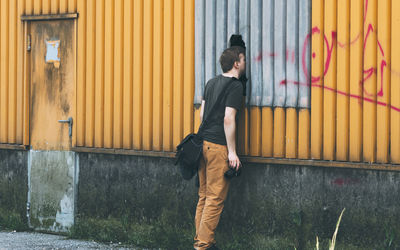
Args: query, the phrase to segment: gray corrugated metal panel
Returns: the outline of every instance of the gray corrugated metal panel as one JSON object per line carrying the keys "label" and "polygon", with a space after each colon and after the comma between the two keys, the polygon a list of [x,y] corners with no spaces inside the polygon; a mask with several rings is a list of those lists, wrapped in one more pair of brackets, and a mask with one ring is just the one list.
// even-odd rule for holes
{"label": "gray corrugated metal panel", "polygon": [[239,13],[239,0],[228,0],[227,7],[227,40],[228,42],[232,34],[237,34],[239,30],[239,17],[238,19]]}
{"label": "gray corrugated metal panel", "polygon": [[311,43],[309,35],[311,30],[311,0],[196,0],[195,43],[195,63],[196,71],[195,104],[200,104],[204,88],[204,83],[219,73],[220,66],[218,60],[221,53],[228,46],[227,42],[232,34],[241,34],[246,44],[247,66],[246,72],[248,77],[246,103],[253,105],[272,106],[282,106],[310,108],[310,63]]}
{"label": "gray corrugated metal panel", "polygon": [[217,0],[216,5],[216,54],[215,59],[216,73],[217,75],[222,73],[222,70],[220,66],[219,59],[219,58],[222,53],[227,47],[226,32],[227,34],[227,5],[226,0]]}
{"label": "gray corrugated metal panel", "polygon": [[286,91],[286,85],[281,82],[286,79],[286,23],[286,1],[277,0],[275,1],[274,10],[275,19],[274,26],[274,52],[275,56],[274,65],[274,106],[282,107],[285,105]]}
{"label": "gray corrugated metal panel", "polygon": [[250,49],[250,55],[247,60],[251,62],[250,74],[251,84],[251,92],[249,104],[255,106],[261,105],[262,91],[262,60],[257,60],[260,53],[262,53],[262,16],[262,0],[251,0],[250,3]]}
{"label": "gray corrugated metal panel", "polygon": [[239,0],[239,33],[241,34],[246,45],[246,58],[249,63],[247,63],[246,68],[246,74],[248,78],[246,92],[246,103],[250,102],[249,101],[250,92],[251,84],[251,77],[250,72],[251,64],[249,59],[250,51],[250,41],[249,43],[250,37],[250,23],[249,18],[250,20],[249,12],[250,8],[249,3],[251,3],[247,0]]}
{"label": "gray corrugated metal panel", "polygon": [[204,55],[205,35],[204,37],[205,29],[205,20],[204,16],[205,2],[204,0],[196,0],[195,3],[195,87],[194,104],[201,104],[204,88],[205,81],[204,76],[204,72],[205,66],[204,59],[205,61]]}
{"label": "gray corrugated metal panel", "polygon": [[302,108],[310,108],[310,103],[311,76],[311,60],[310,56],[311,44],[311,0],[300,0],[299,13],[299,76],[299,99],[298,106]]}
{"label": "gray corrugated metal panel", "polygon": [[298,100],[298,82],[299,78],[298,55],[298,44],[299,22],[298,24],[299,16],[299,4],[298,0],[287,0],[286,40],[286,77],[285,81],[286,85],[286,100],[285,107],[296,107]]}
{"label": "gray corrugated metal panel", "polygon": [[273,55],[274,47],[274,0],[263,0],[262,7],[262,51],[256,60],[262,60],[262,77],[263,81],[262,92],[262,106],[272,106],[273,102],[274,90],[274,53]]}
{"label": "gray corrugated metal panel", "polygon": [[215,9],[216,5],[216,0],[206,0],[205,3],[205,17],[205,29],[204,33],[205,41],[205,72],[204,77],[206,82],[207,81],[215,76],[215,61],[216,53],[215,55],[216,49],[216,31],[215,27],[216,13]]}

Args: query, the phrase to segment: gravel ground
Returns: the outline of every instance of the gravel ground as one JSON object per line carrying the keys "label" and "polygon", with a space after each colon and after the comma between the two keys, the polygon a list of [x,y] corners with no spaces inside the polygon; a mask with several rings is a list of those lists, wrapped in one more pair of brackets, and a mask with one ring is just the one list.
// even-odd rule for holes
{"label": "gravel ground", "polygon": [[135,248],[131,248],[117,244],[112,244],[108,245],[95,242],[91,241],[86,241],[70,239],[64,236],[47,234],[32,232],[8,232],[2,231],[0,234],[0,250],[7,249],[49,249],[137,249]]}

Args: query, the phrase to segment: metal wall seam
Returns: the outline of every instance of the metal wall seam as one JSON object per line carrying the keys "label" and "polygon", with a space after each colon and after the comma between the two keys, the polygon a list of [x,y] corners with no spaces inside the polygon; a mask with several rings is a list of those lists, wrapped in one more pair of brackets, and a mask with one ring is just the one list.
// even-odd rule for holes
{"label": "metal wall seam", "polygon": [[184,136],[194,131],[194,108],[193,104],[194,92],[194,51],[194,1],[185,1],[184,7],[183,20],[183,35],[183,51],[184,56],[183,61],[183,83],[183,91],[184,95],[183,100],[183,134]]}
{"label": "metal wall seam", "polygon": [[153,97],[151,101],[153,102],[153,128],[152,149],[157,151],[161,151],[162,145],[163,114],[162,112],[163,96],[163,30],[163,14],[164,0],[155,2],[153,6],[154,10],[153,17],[154,15],[153,30],[153,38],[154,42],[153,49],[153,84]]}
{"label": "metal wall seam", "polygon": [[143,0],[134,0],[134,32],[133,36],[138,38],[134,42],[133,81],[133,144],[133,148],[138,150],[142,149],[142,140],[143,122],[142,124],[143,116],[142,110],[143,102],[143,97],[142,93],[143,85]]}
{"label": "metal wall seam", "polygon": [[[248,56],[251,55],[250,50],[250,1],[244,0],[239,0],[239,33],[241,34],[244,41],[246,45],[246,52],[247,58],[251,58]],[[246,74],[248,78],[246,91],[246,103],[248,103],[250,98],[251,80],[251,73],[250,75],[251,69],[251,65],[250,60],[248,60],[249,62],[246,66]]]}
{"label": "metal wall seam", "polygon": [[312,77],[311,100],[311,159],[321,159],[322,153],[322,141],[323,131],[322,127],[323,105],[323,85],[324,63],[323,53],[324,53],[324,0],[312,0],[312,37],[311,41],[313,54],[313,58],[311,66]]}
{"label": "metal wall seam", "polygon": [[311,84],[311,62],[310,58],[311,38],[311,0],[300,0],[299,5],[299,30],[298,47],[299,55],[298,53],[299,90],[298,107],[303,108],[310,108],[310,100],[311,90],[310,92]]}
{"label": "metal wall seam", "polygon": [[[204,89],[205,81],[205,36],[205,0],[195,0],[195,90],[194,105],[200,105],[201,103]],[[228,9],[229,11],[229,4]],[[229,21],[228,26],[229,28]]]}
{"label": "metal wall seam", "polygon": [[350,59],[349,55],[350,49],[348,45],[349,41],[350,26],[348,25],[350,21],[350,3],[346,0],[338,0],[337,9],[337,38],[338,42],[337,59],[337,91],[338,93],[336,99],[337,99],[336,130],[336,159],[342,161],[348,160],[349,128],[349,93],[350,83],[349,79]]}
{"label": "metal wall seam", "polygon": [[173,149],[172,143],[173,127],[173,119],[172,117],[173,109],[173,60],[174,51],[173,28],[174,22],[173,15],[174,6],[173,0],[164,0],[164,18],[163,23],[164,35],[163,48],[164,46],[163,63],[163,141],[163,151],[172,151]]}
{"label": "metal wall seam", "polygon": [[133,109],[133,88],[132,84],[133,78],[132,68],[133,62],[133,43],[131,42],[133,38],[133,1],[124,1],[123,4],[124,17],[123,21],[124,25],[123,30],[123,39],[124,37],[123,46],[123,79],[123,118],[122,133],[123,137],[122,146],[125,149],[132,149],[132,131],[133,121],[132,117]]}
{"label": "metal wall seam", "polygon": [[258,56],[262,53],[262,15],[262,0],[254,0],[250,2],[250,43],[249,41],[250,53],[247,60],[251,62],[250,73],[251,84],[250,93],[251,93],[250,98],[249,104],[252,106],[261,106],[262,90],[262,64],[261,60],[258,60]]}
{"label": "metal wall seam", "polygon": [[262,50],[256,59],[262,61],[262,89],[261,106],[272,106],[273,102],[274,92],[274,57],[275,59],[274,50],[274,0],[264,0],[262,4]]}
{"label": "metal wall seam", "polygon": [[[143,130],[142,135],[143,141],[142,150],[152,150],[153,122],[152,120],[153,116],[153,104],[152,100],[153,84],[153,63],[154,65],[153,56],[153,0],[144,0],[143,3],[143,15],[144,19],[143,24],[143,90],[142,94],[143,98]],[[183,90],[177,89],[181,91]]]}
{"label": "metal wall seam", "polygon": [[95,135],[94,142],[95,147],[104,147],[104,35],[105,21],[104,23],[105,15],[104,0],[99,0],[101,1],[96,1],[96,49],[95,72],[95,104],[94,111],[95,109],[94,137]]}
{"label": "metal wall seam", "polygon": [[123,7],[124,1],[122,0],[116,0],[114,8],[114,36],[114,63],[113,67],[114,75],[114,84],[113,109],[113,121],[112,142],[113,148],[121,148],[123,139],[123,96],[124,86],[123,82],[124,78],[124,56],[125,51],[124,44],[124,11]]}
{"label": "metal wall seam", "polygon": [[183,69],[183,52],[184,54],[183,45],[183,28],[184,0],[174,0],[174,41],[173,76],[173,145],[178,145],[182,139],[183,135]]}
{"label": "metal wall seam", "polygon": [[215,61],[216,54],[215,56],[216,48],[216,29],[215,25],[216,17],[216,0],[206,0],[205,3],[205,18],[205,30],[203,34],[205,41],[205,55],[204,62],[205,66],[204,73],[204,81],[205,79],[204,85],[210,79],[215,76],[215,71],[216,67],[215,65],[216,59]]}
{"label": "metal wall seam", "polygon": [[377,153],[376,162],[381,163],[387,163],[389,159],[390,115],[391,104],[390,99],[391,94],[390,85],[391,87],[390,78],[391,53],[390,37],[391,35],[391,0],[381,0],[378,4],[377,36],[377,42],[379,45],[377,51],[377,103],[384,103],[387,105],[377,105],[377,147],[376,145]]}
{"label": "metal wall seam", "polygon": [[286,11],[287,1],[276,1],[274,8],[275,17],[274,28],[274,53],[276,56],[274,62],[274,106],[278,107],[282,107],[285,105],[286,93],[286,85],[281,82],[286,80],[286,24]]}
{"label": "metal wall seam", "polygon": [[76,117],[76,139],[76,146],[85,146],[85,130],[86,118],[85,114],[86,100],[86,83],[85,79],[86,75],[86,47],[87,39],[86,41],[87,33],[86,29],[87,25],[87,15],[86,2],[79,1],[78,9],[80,14],[78,24],[78,38],[80,42],[77,45],[77,85],[77,91],[76,93],[77,97],[77,101],[80,105],[75,106],[77,110]]}
{"label": "metal wall seam", "polygon": [[226,38],[227,30],[227,4],[226,0],[217,0],[216,2],[215,33],[215,67],[216,67],[215,72],[216,75],[222,74],[222,70],[220,66],[219,59],[219,58],[222,53],[227,47],[227,42]]}
{"label": "metal wall seam", "polygon": [[104,112],[103,121],[104,125],[103,140],[104,141],[103,148],[113,148],[113,115],[114,107],[113,109],[114,101],[114,48],[114,15],[114,1],[105,1],[105,13],[104,20],[105,18],[104,41],[104,105]]}
{"label": "metal wall seam", "polygon": [[[87,37],[86,46],[85,51],[86,49],[86,88],[85,123],[85,147],[94,147],[94,133],[95,111],[94,113],[95,105],[95,94],[94,90],[95,86],[95,79],[96,41],[96,0],[88,0],[86,4],[87,16],[87,31],[86,35]],[[78,108],[81,105],[77,105]],[[79,68],[78,73],[79,75]]]}
{"label": "metal wall seam", "polygon": [[24,81],[23,83],[24,75],[24,71],[23,67],[24,63],[24,43],[22,38],[24,35],[23,23],[18,20],[20,16],[25,14],[25,1],[18,1],[17,6],[18,16],[16,17],[17,29],[16,37],[17,41],[17,57],[18,63],[17,61],[16,75],[17,87],[16,106],[17,104],[16,110],[17,114],[16,115],[16,144],[23,144],[23,138],[24,134],[23,127],[24,119],[23,115],[24,111]]}
{"label": "metal wall seam", "polygon": [[17,65],[17,36],[16,38],[17,32],[17,15],[17,1],[11,1],[9,8],[9,63],[8,61],[9,67],[9,84],[8,103],[9,107],[8,118],[8,142],[14,144],[16,143],[16,117],[17,109],[16,111],[17,103],[16,105],[17,85],[16,67]]}
{"label": "metal wall seam", "polygon": [[[237,34],[239,30],[239,17],[238,19],[239,13],[239,0],[228,0],[227,5],[227,34],[226,41],[230,41],[229,40],[232,34]],[[194,2],[200,1],[202,0],[197,0]],[[197,25],[196,28],[197,30]]]}
{"label": "metal wall seam", "polygon": [[1,107],[0,116],[0,143],[7,143],[8,135],[8,114],[9,110],[8,103],[8,86],[9,78],[8,80],[9,72],[9,66],[8,62],[9,56],[9,0],[5,1],[1,1],[0,10],[0,32],[1,36],[0,50],[0,103]]}
{"label": "metal wall seam", "polygon": [[376,159],[376,134],[377,136],[376,125],[376,106],[377,88],[376,90],[377,77],[375,71],[377,64],[377,36],[376,32],[377,24],[377,12],[378,0],[370,0],[364,2],[364,11],[366,15],[364,18],[364,37],[366,37],[364,47],[364,59],[363,61],[364,65],[363,72],[371,72],[369,77],[365,77],[369,75],[364,73],[364,78],[362,82],[362,87],[366,98],[363,101],[363,160],[366,162],[374,162]]}
{"label": "metal wall seam", "polygon": [[[400,53],[400,46],[396,46],[400,38],[400,29],[398,28],[400,25],[400,1],[392,1],[391,16],[391,70],[395,72],[400,72],[400,57],[398,56]],[[399,128],[400,124],[400,111],[393,108],[391,108],[390,119],[390,158],[391,162],[396,164],[400,163],[400,132]],[[391,103],[392,107],[400,108],[400,75],[391,73]]]}
{"label": "metal wall seam", "polygon": [[363,130],[363,103],[362,105],[363,92],[359,84],[351,84],[354,83],[361,83],[363,78],[363,51],[364,39],[359,39],[364,37],[363,27],[364,23],[364,0],[355,0],[350,2],[350,41],[353,43],[350,47],[350,92],[353,96],[357,96],[359,98],[350,98],[349,107],[349,161],[361,161],[362,157],[362,144],[363,136],[362,138]]}
{"label": "metal wall seam", "polygon": [[[249,32],[250,32],[249,22],[250,17],[249,13],[250,5],[249,7],[250,2],[246,0],[239,0],[239,33],[241,34],[244,41],[246,45],[246,54],[248,59],[250,53],[250,49],[249,42],[250,36]],[[239,152],[242,154],[248,154],[249,146],[249,111],[246,107],[239,115],[239,119],[240,121],[238,125],[238,131],[241,131],[243,133],[239,133],[238,143],[239,145]],[[248,104],[249,100],[250,93],[251,79],[250,71],[251,65],[249,62],[246,66],[246,74],[249,78],[246,85],[247,86],[246,90],[246,94],[245,103]]]}
{"label": "metal wall seam", "polygon": [[336,38],[337,28],[337,4],[336,0],[325,0],[324,27],[324,36],[326,39],[328,46],[324,46],[324,61],[330,61],[326,65],[324,71],[325,72],[323,86],[323,138],[323,159],[328,160],[335,160],[336,129],[336,98],[337,74],[336,70],[337,62],[337,42]]}
{"label": "metal wall seam", "polygon": [[298,61],[299,51],[298,47],[299,29],[298,25],[299,15],[299,0],[287,0],[287,6],[286,33],[286,77],[284,82],[281,82],[281,84],[286,83],[286,98],[285,107],[296,107],[298,100],[298,84],[299,80]]}

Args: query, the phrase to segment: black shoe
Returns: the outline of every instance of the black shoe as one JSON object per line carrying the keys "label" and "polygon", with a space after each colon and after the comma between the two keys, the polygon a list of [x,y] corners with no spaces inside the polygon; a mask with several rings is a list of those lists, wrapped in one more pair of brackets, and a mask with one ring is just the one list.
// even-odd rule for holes
{"label": "black shoe", "polygon": [[209,248],[206,249],[208,250],[219,250],[219,249],[215,244]]}

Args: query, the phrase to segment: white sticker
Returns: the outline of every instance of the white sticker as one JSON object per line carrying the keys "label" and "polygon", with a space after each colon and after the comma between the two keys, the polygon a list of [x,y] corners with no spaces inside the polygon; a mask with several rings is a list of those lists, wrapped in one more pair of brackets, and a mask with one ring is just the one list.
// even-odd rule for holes
{"label": "white sticker", "polygon": [[45,57],[46,63],[53,63],[56,68],[59,68],[60,64],[60,59],[58,54],[59,50],[60,40],[55,40],[57,41],[46,41],[46,59]]}

